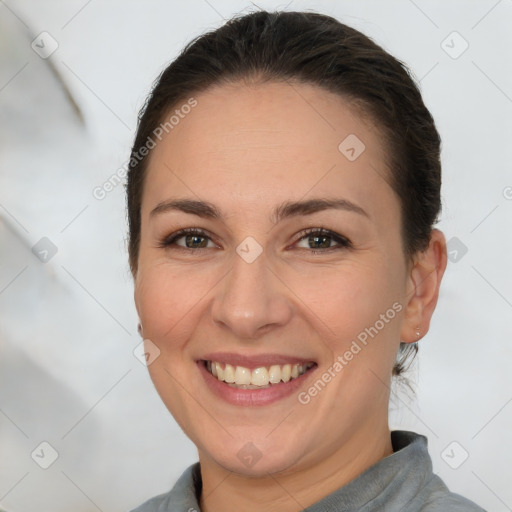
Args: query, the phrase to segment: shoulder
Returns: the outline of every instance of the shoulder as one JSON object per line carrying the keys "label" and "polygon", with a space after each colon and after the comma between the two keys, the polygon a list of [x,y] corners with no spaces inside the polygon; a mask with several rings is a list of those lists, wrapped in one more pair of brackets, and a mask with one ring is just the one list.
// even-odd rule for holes
{"label": "shoulder", "polygon": [[428,441],[426,437],[412,431],[392,431],[392,441],[394,454],[386,459],[391,463],[396,483],[400,481],[399,490],[399,499],[394,505],[396,509],[402,512],[487,512],[471,500],[451,491],[440,477],[433,472],[432,461],[428,451]]}
{"label": "shoulder", "polygon": [[431,501],[426,502],[424,506],[421,508],[420,512],[486,512],[484,509],[468,499],[460,495],[453,493],[448,494]]}
{"label": "shoulder", "polygon": [[199,508],[194,502],[187,503],[187,500],[175,494],[174,489],[168,492],[154,497],[143,503],[135,509],[129,512],[194,512],[198,512]]}
{"label": "shoulder", "polygon": [[167,494],[162,494],[151,499],[145,502],[135,509],[130,512],[161,512],[166,510],[164,502],[165,502],[167,497],[169,493],[165,493]]}
{"label": "shoulder", "polygon": [[433,474],[428,486],[424,489],[426,495],[419,512],[486,512],[485,510],[472,501],[456,493],[451,492],[444,483],[437,475]]}
{"label": "shoulder", "polygon": [[131,511],[132,512],[198,512],[199,508],[197,501],[200,493],[201,481],[200,468],[199,463],[195,463],[187,468],[180,477],[172,489],[168,492],[154,497],[150,499]]}

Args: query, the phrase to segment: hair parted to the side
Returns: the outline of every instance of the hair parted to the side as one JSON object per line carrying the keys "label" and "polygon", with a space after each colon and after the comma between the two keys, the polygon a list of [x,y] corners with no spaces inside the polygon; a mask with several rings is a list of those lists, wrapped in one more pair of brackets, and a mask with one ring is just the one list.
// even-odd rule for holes
{"label": "hair parted to the side", "polygon": [[[139,122],[128,168],[127,185],[128,247],[130,268],[133,276],[137,274],[141,226],[141,202],[147,165],[151,152],[142,159],[138,153],[168,113],[180,103],[212,86],[247,81],[253,82],[278,81],[300,82],[318,86],[338,95],[370,116],[382,136],[387,152],[390,184],[400,200],[402,217],[402,238],[404,255],[409,259],[428,246],[432,229],[441,210],[440,189],[441,185],[440,140],[435,124],[407,67],[363,34],[329,16],[308,12],[274,12],[258,11],[231,19],[222,26],[191,41],[157,79],[139,115]],[[407,368],[417,352],[417,343],[401,343],[392,375],[400,376]]]}

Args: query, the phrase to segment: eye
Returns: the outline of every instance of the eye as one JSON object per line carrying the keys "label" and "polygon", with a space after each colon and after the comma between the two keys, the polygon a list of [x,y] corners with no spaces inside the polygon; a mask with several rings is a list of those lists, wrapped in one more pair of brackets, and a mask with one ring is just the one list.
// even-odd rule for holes
{"label": "eye", "polygon": [[211,240],[208,234],[203,230],[195,228],[185,228],[187,229],[182,229],[168,236],[159,243],[159,247],[164,248],[174,246],[181,249],[190,250],[197,250],[217,247]]}
{"label": "eye", "polygon": [[[329,230],[322,228],[311,228],[301,232],[299,235],[300,237],[296,246],[302,249],[309,249],[310,252],[314,254],[319,254],[336,250],[344,249],[353,247],[351,242],[345,237]],[[301,246],[300,244],[306,244]]]}
{"label": "eye", "polygon": [[[351,242],[347,238],[332,231],[322,228],[309,228],[300,232],[298,242],[294,245],[300,249],[304,249],[313,254],[324,254],[331,251],[344,249],[353,247]],[[206,232],[197,228],[184,228],[166,237],[159,243],[158,247],[163,248],[169,248],[173,247],[178,249],[189,250],[196,252],[205,249],[218,247]]]}

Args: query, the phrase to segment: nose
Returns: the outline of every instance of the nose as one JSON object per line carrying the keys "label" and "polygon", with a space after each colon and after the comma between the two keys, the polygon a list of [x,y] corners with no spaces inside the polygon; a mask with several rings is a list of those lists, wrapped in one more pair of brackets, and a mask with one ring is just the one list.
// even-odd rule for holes
{"label": "nose", "polygon": [[255,339],[266,333],[273,328],[278,328],[287,324],[291,320],[293,310],[291,301],[287,298],[287,288],[272,269],[268,265],[268,261],[264,252],[254,261],[249,263],[237,254],[234,255],[232,269],[219,284],[212,306],[212,316],[215,323],[225,329],[229,329],[233,335],[240,339]]}

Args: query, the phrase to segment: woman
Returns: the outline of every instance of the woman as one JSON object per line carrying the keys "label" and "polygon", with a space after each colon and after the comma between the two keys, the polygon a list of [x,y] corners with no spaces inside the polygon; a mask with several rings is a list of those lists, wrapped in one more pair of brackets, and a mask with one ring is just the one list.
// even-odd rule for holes
{"label": "woman", "polygon": [[413,432],[389,431],[388,406],[392,376],[398,377],[429,327],[447,260],[445,238],[434,226],[440,210],[440,139],[431,116],[405,67],[364,35],[327,16],[310,13],[262,11],[237,18],[190,43],[159,78],[143,110],[131,156],[127,188],[130,264],[135,284],[134,296],[151,377],[164,403],[198,450],[199,462],[188,468],[171,491],[142,504],[137,511],[340,510],[481,511],[481,507],[450,491],[433,472],[425,437]]}

